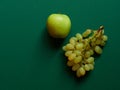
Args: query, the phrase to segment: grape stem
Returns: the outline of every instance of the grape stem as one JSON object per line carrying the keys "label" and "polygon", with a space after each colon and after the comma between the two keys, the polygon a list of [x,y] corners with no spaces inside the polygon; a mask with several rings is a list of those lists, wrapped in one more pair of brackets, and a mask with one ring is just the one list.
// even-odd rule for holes
{"label": "grape stem", "polygon": [[[92,38],[91,38],[89,43],[91,47],[91,43],[93,43],[92,40],[94,38],[96,38],[96,40],[94,42],[98,39],[101,39],[102,34],[102,30],[104,30],[104,26],[100,26],[100,27]],[[97,37],[97,36],[98,36],[99,37]]]}
{"label": "grape stem", "polygon": [[98,28],[98,33],[102,31],[104,28],[104,26],[100,26],[99,30]]}

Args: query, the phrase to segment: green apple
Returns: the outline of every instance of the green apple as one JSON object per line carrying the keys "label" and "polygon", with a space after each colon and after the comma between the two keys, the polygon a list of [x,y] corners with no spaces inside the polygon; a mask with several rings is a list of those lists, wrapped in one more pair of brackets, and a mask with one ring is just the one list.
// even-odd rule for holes
{"label": "green apple", "polygon": [[53,14],[49,15],[49,16],[47,20],[47,26],[48,32],[50,35],[51,36],[54,38],[63,38],[67,37],[70,31],[71,27],[71,21],[68,15],[64,14]]}

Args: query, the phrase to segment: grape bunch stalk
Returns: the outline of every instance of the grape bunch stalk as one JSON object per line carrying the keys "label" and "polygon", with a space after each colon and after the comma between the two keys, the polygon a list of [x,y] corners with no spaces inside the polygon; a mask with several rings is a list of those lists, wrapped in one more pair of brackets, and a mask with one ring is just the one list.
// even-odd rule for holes
{"label": "grape bunch stalk", "polygon": [[104,45],[105,46],[107,39],[108,41],[108,36],[104,34],[104,26],[99,26],[101,27],[97,30],[88,29],[84,32],[82,34],[78,33],[74,36],[70,38],[68,43],[64,46],[63,47],[64,52],[65,50],[65,55],[67,58],[67,66],[71,67],[73,72],[74,70],[75,72],[77,77],[81,77],[85,75],[86,73],[87,72],[94,69],[95,60],[94,55],[97,54],[99,55],[102,54],[103,50]]}

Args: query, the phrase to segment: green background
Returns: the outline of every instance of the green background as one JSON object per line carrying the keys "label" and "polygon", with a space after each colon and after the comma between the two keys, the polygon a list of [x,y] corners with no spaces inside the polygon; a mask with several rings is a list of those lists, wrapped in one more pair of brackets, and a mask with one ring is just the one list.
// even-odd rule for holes
{"label": "green background", "polygon": [[[120,43],[119,37],[120,29],[120,0],[0,0],[0,90],[120,90],[120,61],[119,57]],[[66,44],[71,36],[73,36],[78,32],[82,33],[87,28],[95,29],[99,28],[100,25],[104,25],[105,29],[105,33],[109,36],[109,40],[104,48],[103,54],[96,60],[95,69],[89,73],[83,78],[77,79],[74,74],[70,71],[72,70],[66,66],[66,60],[64,56],[64,52],[61,50],[62,46]],[[52,13],[64,13],[70,16],[72,24],[71,32],[67,38],[64,41],[51,39],[48,34],[46,28],[46,23],[47,17]]]}

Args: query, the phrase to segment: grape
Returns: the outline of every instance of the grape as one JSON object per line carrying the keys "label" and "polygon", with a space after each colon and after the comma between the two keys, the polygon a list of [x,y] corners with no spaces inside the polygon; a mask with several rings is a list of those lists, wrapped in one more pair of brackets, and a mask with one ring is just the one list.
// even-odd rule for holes
{"label": "grape", "polygon": [[94,68],[93,64],[88,64],[90,68],[90,70],[93,70]]}
{"label": "grape", "polygon": [[100,46],[95,46],[95,51],[97,54],[101,54],[102,52],[102,50]]}
{"label": "grape", "polygon": [[85,64],[84,67],[85,70],[88,71],[92,68],[87,64]]}
{"label": "grape", "polygon": [[88,63],[93,63],[94,61],[94,57],[90,57],[85,61]]}
{"label": "grape", "polygon": [[66,51],[65,53],[65,57],[66,55],[67,57],[71,55],[73,51]]}
{"label": "grape", "polygon": [[92,30],[91,32],[91,29],[87,29],[82,35],[83,37],[87,37],[90,33],[91,35]]}
{"label": "grape", "polygon": [[101,41],[100,39],[97,39],[95,43],[98,45],[102,42]]}
{"label": "grape", "polygon": [[95,42],[92,42],[91,45],[92,47],[96,46]]}
{"label": "grape", "polygon": [[82,40],[82,36],[79,32],[78,34],[77,32],[76,37],[78,40]]}
{"label": "grape", "polygon": [[74,53],[78,56],[82,54],[83,53],[79,50],[74,50]]}
{"label": "grape", "polygon": [[90,51],[86,51],[85,56],[86,58],[90,57],[91,54]]}
{"label": "grape", "polygon": [[107,40],[108,40],[108,38],[104,33],[104,28],[103,26],[99,26],[101,27],[97,30],[94,30],[88,29],[81,35],[82,34],[78,33],[74,36],[69,39],[69,43],[62,47],[64,48],[62,48],[65,52],[65,56],[68,58],[67,65],[68,66],[72,68],[72,71],[76,71],[76,76],[79,77],[83,76],[87,73],[86,72],[94,69],[94,63],[95,65],[94,57],[93,57],[96,51],[96,54],[101,54],[102,52],[102,48],[100,47],[105,45]]}
{"label": "grape", "polygon": [[78,56],[74,59],[74,63],[76,63],[76,64],[82,61],[82,56]]}
{"label": "grape", "polygon": [[102,36],[104,33],[104,28],[102,31]]}
{"label": "grape", "polygon": [[72,67],[72,71],[75,71],[79,69],[80,65],[78,64],[74,64]]}
{"label": "grape", "polygon": [[79,77],[84,76],[86,72],[84,68],[82,67],[80,67],[76,72],[76,76]]}
{"label": "grape", "polygon": [[88,52],[91,48],[89,43],[86,47],[86,49]]}
{"label": "grape", "polygon": [[69,38],[72,39],[76,42],[78,40],[76,39],[78,38],[74,37]]}
{"label": "grape", "polygon": [[78,50],[82,50],[83,48],[83,43],[77,43],[76,46],[77,51]]}
{"label": "grape", "polygon": [[74,48],[75,47],[71,44],[67,44],[66,47],[67,50],[73,50]]}
{"label": "grape", "polygon": [[70,44],[75,45],[76,43],[76,41],[72,38],[69,40]]}
{"label": "grape", "polygon": [[91,41],[93,44],[96,40],[96,38],[93,38]]}
{"label": "grape", "polygon": [[105,41],[102,40],[100,44],[102,46],[104,46],[106,44]]}
{"label": "grape", "polygon": [[97,30],[94,30],[93,33],[93,37],[97,34]]}
{"label": "grape", "polygon": [[89,51],[91,56],[92,54],[93,56],[94,52],[91,48]]}
{"label": "grape", "polygon": [[103,41],[107,41],[108,39],[109,38],[105,35],[102,36]]}
{"label": "grape", "polygon": [[62,50],[63,49],[65,51],[67,51],[66,46],[63,46]]}
{"label": "grape", "polygon": [[89,45],[89,39],[84,39],[83,44],[84,42],[84,49],[88,50],[90,48]]}
{"label": "grape", "polygon": [[67,64],[67,66],[71,67],[72,66],[75,64],[73,61],[69,61],[68,59]]}
{"label": "grape", "polygon": [[79,77],[81,77],[80,69],[79,68],[76,72],[76,76]]}
{"label": "grape", "polygon": [[68,60],[70,60],[70,61],[74,59],[76,56],[76,55],[77,54],[73,53],[68,56]]}
{"label": "grape", "polygon": [[80,67],[79,70],[80,70],[80,74],[83,76],[84,76],[86,72],[84,68],[82,67]]}

